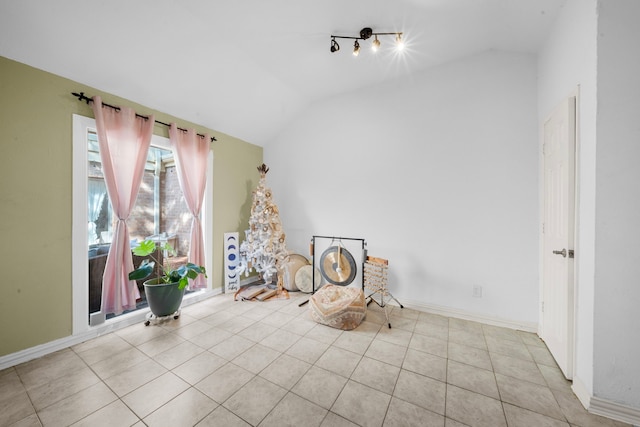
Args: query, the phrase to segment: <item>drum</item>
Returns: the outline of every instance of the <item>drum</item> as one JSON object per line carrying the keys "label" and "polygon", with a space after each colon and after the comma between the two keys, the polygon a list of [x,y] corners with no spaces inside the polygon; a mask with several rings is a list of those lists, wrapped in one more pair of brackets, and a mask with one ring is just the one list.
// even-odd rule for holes
{"label": "drum", "polygon": [[286,290],[291,291],[298,291],[295,280],[296,274],[300,268],[304,266],[309,265],[309,261],[303,255],[297,254],[289,254],[289,262],[284,264],[282,269],[283,279],[283,286]]}
{"label": "drum", "polygon": [[319,290],[321,283],[321,274],[319,270],[315,267],[315,277],[313,274],[314,269],[312,265],[305,265],[300,268],[297,272],[295,278],[295,282],[298,288],[301,292],[310,293],[314,292],[314,288],[313,284],[315,279],[315,290]]}

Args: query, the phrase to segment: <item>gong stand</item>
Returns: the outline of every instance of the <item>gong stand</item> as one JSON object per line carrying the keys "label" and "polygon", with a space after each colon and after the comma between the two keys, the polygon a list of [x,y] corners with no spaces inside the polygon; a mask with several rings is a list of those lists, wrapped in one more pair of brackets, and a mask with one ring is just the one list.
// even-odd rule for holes
{"label": "gong stand", "polygon": [[[339,286],[349,286],[357,279],[364,292],[364,263],[367,257],[366,243],[364,239],[355,238],[313,235],[310,244],[310,254],[312,257],[312,294],[316,293],[316,276],[318,271],[326,283],[328,283]],[[306,304],[310,300],[307,300],[299,304],[299,306]]]}

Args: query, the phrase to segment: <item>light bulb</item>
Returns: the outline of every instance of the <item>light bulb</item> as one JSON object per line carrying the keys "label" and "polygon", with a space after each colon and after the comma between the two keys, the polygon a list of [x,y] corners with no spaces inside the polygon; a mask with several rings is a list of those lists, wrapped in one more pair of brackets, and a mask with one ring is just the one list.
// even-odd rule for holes
{"label": "light bulb", "polygon": [[398,50],[403,50],[404,48],[404,42],[400,33],[399,32],[396,36],[396,45]]}
{"label": "light bulb", "polygon": [[360,46],[357,40],[356,40],[354,44],[354,48],[353,53],[354,56],[359,56]]}
{"label": "light bulb", "polygon": [[376,34],[374,41],[372,43],[372,50],[375,52],[377,52],[380,46],[380,42],[377,38],[377,36]]}

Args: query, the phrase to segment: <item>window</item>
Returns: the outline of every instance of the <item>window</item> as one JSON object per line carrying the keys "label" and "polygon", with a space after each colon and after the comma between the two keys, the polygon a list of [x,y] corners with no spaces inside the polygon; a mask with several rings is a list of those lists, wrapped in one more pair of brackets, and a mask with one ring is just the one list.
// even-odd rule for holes
{"label": "window", "polygon": [[[73,219],[73,288],[74,334],[105,322],[109,323],[116,319],[106,319],[100,308],[102,277],[114,226],[114,218],[104,182],[94,119],[73,115],[73,150],[74,154],[73,187],[74,212]],[[153,135],[142,182],[135,206],[127,222],[132,243],[150,238],[171,243],[176,251],[176,255],[165,253],[165,263],[184,262],[188,254],[191,222],[191,216],[183,199],[168,138]],[[210,153],[209,174],[203,212],[206,250],[210,255],[211,242],[209,237],[211,224],[205,212],[211,212],[212,186],[211,182],[213,157]],[[142,289],[138,308],[145,308],[144,290]],[[115,318],[127,317],[130,313]],[[185,295],[186,302],[191,295]]]}
{"label": "window", "polygon": [[87,212],[88,234],[88,242],[90,249],[91,246],[110,241],[112,230],[113,217],[102,173],[96,132],[92,129],[87,131],[86,137],[87,139],[88,181]]}

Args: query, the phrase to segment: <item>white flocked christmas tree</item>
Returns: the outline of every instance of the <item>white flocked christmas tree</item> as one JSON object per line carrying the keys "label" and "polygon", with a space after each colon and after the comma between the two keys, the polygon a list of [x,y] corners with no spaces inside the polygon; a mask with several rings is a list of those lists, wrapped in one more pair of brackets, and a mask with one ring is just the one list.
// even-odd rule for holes
{"label": "white flocked christmas tree", "polygon": [[[255,270],[266,283],[271,283],[274,275],[288,260],[289,254],[286,248],[285,237],[277,205],[273,202],[271,189],[266,186],[266,175],[270,168],[263,164],[257,168],[260,173],[260,179],[257,187],[253,192],[253,200],[249,222],[249,229],[245,231],[245,238],[239,249],[239,264],[238,269],[240,274],[244,273],[246,275]],[[278,288],[282,290],[281,275],[278,279]]]}

